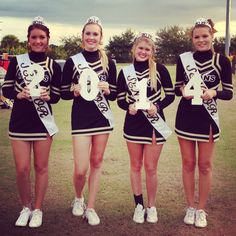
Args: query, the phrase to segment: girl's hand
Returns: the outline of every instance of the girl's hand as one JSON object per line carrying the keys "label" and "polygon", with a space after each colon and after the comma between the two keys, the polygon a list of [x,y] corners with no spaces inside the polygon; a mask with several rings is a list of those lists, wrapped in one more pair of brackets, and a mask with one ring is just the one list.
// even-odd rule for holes
{"label": "girl's hand", "polygon": [[76,97],[80,96],[81,86],[80,84],[75,84],[73,87],[74,96]]}
{"label": "girl's hand", "polygon": [[203,95],[200,97],[204,100],[209,100],[216,96],[217,94],[216,90],[210,89],[203,89]]}
{"label": "girl's hand", "polygon": [[150,116],[155,116],[157,113],[157,108],[152,102],[151,105],[149,109],[147,109],[147,111]]}
{"label": "girl's hand", "polygon": [[50,99],[49,93],[46,88],[47,87],[42,87],[41,85],[40,98],[41,99],[44,101],[49,101]]}
{"label": "girl's hand", "polygon": [[187,96],[185,93],[184,87],[186,86],[182,86],[181,88],[180,86],[180,91],[182,92],[182,96],[186,99],[189,100],[193,98],[193,96]]}
{"label": "girl's hand", "polygon": [[110,94],[109,83],[104,81],[100,81],[98,84],[98,88],[104,92],[106,94],[104,95],[109,95]]}
{"label": "girl's hand", "polygon": [[24,99],[30,99],[30,92],[29,88],[25,87],[24,87],[22,91],[17,94],[17,98],[21,100]]}
{"label": "girl's hand", "polygon": [[135,109],[135,104],[130,104],[129,107],[129,114],[132,115],[136,115],[137,111],[136,107]]}

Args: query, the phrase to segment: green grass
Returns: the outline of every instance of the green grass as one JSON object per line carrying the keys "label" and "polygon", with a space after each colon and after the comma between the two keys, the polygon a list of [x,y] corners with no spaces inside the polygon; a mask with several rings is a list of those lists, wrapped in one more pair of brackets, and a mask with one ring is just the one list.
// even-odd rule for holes
{"label": "green grass", "polygon": [[[101,219],[101,224],[96,227],[91,227],[80,218],[72,217],[70,204],[74,196],[72,181],[73,163],[70,130],[70,121],[71,101],[61,101],[53,107],[55,118],[61,132],[55,136],[51,153],[49,167],[49,185],[44,205],[44,223],[40,229],[18,228],[14,227],[14,223],[20,209],[20,205],[15,182],[15,167],[7,134],[10,110],[0,110],[0,202],[1,206],[0,217],[0,235],[107,235],[211,235],[224,235],[231,236],[235,235],[235,221],[236,215],[235,211],[236,199],[236,134],[235,130],[236,124],[236,99],[229,101],[218,101],[220,114],[221,128],[222,132],[220,140],[216,146],[212,189],[207,206],[209,226],[205,229],[197,229],[185,226],[182,221],[184,213],[185,202],[181,177],[181,162],[178,144],[174,132],[165,145],[158,166],[158,172],[159,184],[157,198],[157,205],[159,216],[159,222],[153,225],[147,224],[137,225],[133,223],[132,218],[134,206],[129,177],[129,159],[125,141],[122,136],[123,125],[125,112],[117,107],[116,102],[112,102],[111,106],[116,120],[114,132],[110,136],[104,159],[102,176],[96,206],[97,211]],[[176,111],[179,98],[165,110],[166,119],[173,131]],[[174,81],[175,66],[168,67]],[[143,178],[144,195],[146,203],[145,179]],[[234,86],[236,80],[234,76]],[[85,191],[87,196],[87,187]]]}

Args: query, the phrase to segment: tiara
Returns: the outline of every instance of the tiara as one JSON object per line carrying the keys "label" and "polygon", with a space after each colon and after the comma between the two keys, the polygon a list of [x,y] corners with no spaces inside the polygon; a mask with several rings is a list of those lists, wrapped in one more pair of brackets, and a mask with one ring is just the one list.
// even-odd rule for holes
{"label": "tiara", "polygon": [[146,32],[141,32],[143,33],[139,33],[136,37],[135,40],[139,39],[140,38],[147,38],[152,40],[153,41],[154,41],[151,34],[150,34]]}
{"label": "tiara", "polygon": [[32,24],[36,24],[45,25],[43,17],[39,16],[37,16],[37,18],[36,16],[32,22]]}
{"label": "tiara", "polygon": [[86,24],[92,23],[97,24],[101,27],[102,27],[102,24],[100,19],[96,16],[92,16],[88,18],[86,22]]}
{"label": "tiara", "polygon": [[207,19],[203,18],[198,18],[195,23],[195,26],[200,25],[204,25],[210,27],[208,28],[212,28]]}

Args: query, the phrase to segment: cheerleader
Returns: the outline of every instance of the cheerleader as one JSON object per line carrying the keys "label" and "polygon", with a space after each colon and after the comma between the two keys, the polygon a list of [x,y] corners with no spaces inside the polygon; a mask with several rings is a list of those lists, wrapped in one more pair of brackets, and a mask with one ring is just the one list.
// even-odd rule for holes
{"label": "cheerleader", "polygon": [[[145,167],[147,196],[148,197],[147,208],[147,222],[155,224],[158,220],[157,211],[155,205],[156,201],[157,183],[157,166],[161,151],[164,143],[171,132],[164,120],[163,110],[174,101],[174,90],[170,76],[165,66],[154,61],[155,49],[154,42],[150,34],[144,33],[140,33],[135,40],[132,48],[133,64],[125,67],[120,71],[118,78],[117,91],[118,93],[117,98],[118,106],[126,112],[124,127],[124,137],[126,140],[130,158],[130,175],[132,190],[134,195],[135,207],[133,218],[134,222],[139,223],[144,223],[144,218],[145,212],[142,191],[142,180],[141,173],[143,162]],[[164,90],[165,96],[161,96],[161,89]]]}
{"label": "cheerleader", "polygon": [[[48,164],[49,156],[52,140],[52,136],[57,132],[57,128],[54,122],[51,105],[58,102],[60,98],[61,69],[59,65],[46,55],[48,49],[50,34],[48,27],[44,23],[42,17],[36,17],[32,23],[28,28],[28,39],[29,53],[17,56],[11,60],[5,79],[4,84],[2,89],[4,96],[10,99],[14,99],[13,107],[10,119],[9,130],[9,137],[11,141],[16,168],[16,174],[17,184],[21,201],[23,208],[15,224],[17,226],[26,226],[29,220],[29,227],[39,227],[42,223],[42,206],[48,183]],[[33,151],[35,176],[35,201],[33,205],[31,195],[30,173],[31,158],[31,151]]]}
{"label": "cheerleader", "polygon": [[[233,93],[231,69],[229,60],[224,56],[213,52],[213,38],[215,31],[213,21],[201,18],[197,20],[191,32],[192,42],[195,51],[182,54],[178,60],[177,65],[175,92],[177,96],[182,96],[178,108],[176,118],[175,131],[178,137],[182,159],[182,173],[184,189],[187,203],[187,207],[186,214],[184,218],[184,223],[198,227],[206,227],[207,224],[205,208],[212,180],[212,170],[213,154],[215,147],[215,143],[219,138],[219,123],[216,99],[231,100]],[[195,204],[195,173],[196,161],[198,166],[199,176],[198,182],[199,198],[197,204]],[[222,90],[218,89],[222,84]]]}
{"label": "cheerleader", "polygon": [[[74,165],[74,173],[73,178],[76,195],[72,205],[72,211],[73,215],[78,216],[84,215],[90,225],[98,225],[100,220],[95,210],[95,201],[98,190],[102,167],[103,157],[109,135],[112,132],[114,120],[108,103],[108,99],[112,101],[116,99],[116,67],[113,61],[107,57],[102,46],[103,31],[101,22],[98,17],[92,16],[87,21],[82,30],[82,43],[83,51],[73,56],[66,61],[63,71],[63,76],[61,90],[62,98],[68,100],[73,98],[71,117]],[[83,191],[86,181],[86,174],[90,166],[88,181],[88,198],[86,206],[84,201]]]}

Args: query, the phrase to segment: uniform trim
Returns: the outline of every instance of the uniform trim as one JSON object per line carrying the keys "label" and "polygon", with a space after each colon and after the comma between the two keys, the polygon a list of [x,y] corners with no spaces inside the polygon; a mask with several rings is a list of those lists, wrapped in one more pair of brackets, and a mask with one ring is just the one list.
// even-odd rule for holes
{"label": "uniform trim", "polygon": [[71,134],[73,136],[83,136],[96,135],[100,134],[111,133],[113,130],[113,128],[109,128],[111,129],[106,129],[99,131],[91,132],[93,131],[89,132],[88,131],[86,132],[82,132],[78,130],[79,131],[72,131]]}
{"label": "uniform trim", "polygon": [[120,93],[117,95],[117,100],[125,100],[126,96],[126,93],[124,92]]}
{"label": "uniform trim", "polygon": [[149,100],[152,101],[160,100],[161,98],[161,90],[158,91],[154,94],[148,97]]}
{"label": "uniform trim", "polygon": [[202,134],[197,134],[188,132],[182,131],[176,128],[175,127],[176,132],[181,133],[184,135],[190,136],[203,137],[209,137],[209,136],[207,133],[206,135]]}
{"label": "uniform trim", "polygon": [[179,88],[183,86],[184,82],[182,81],[177,81],[175,84],[175,88]]}
{"label": "uniform trim", "polygon": [[6,80],[8,81],[5,80],[2,86],[2,88],[9,87],[14,87],[14,85],[15,81],[13,80]]}
{"label": "uniform trim", "polygon": [[[135,143],[148,144],[152,144],[152,136],[151,138],[149,137],[144,137],[134,136],[128,135],[124,133],[123,132],[123,136],[127,141]],[[156,143],[159,144],[165,143],[166,140],[162,137],[158,138],[156,138]]]}
{"label": "uniform trim", "polygon": [[[137,141],[132,141],[128,139],[125,138],[126,141],[129,142],[133,143],[146,144],[152,144],[152,142],[143,142],[139,141],[141,142]],[[157,142],[156,140],[156,144],[158,145],[166,143],[164,142]]]}
{"label": "uniform trim", "polygon": [[[196,141],[209,142],[210,135],[198,134],[191,133],[182,131],[177,129],[176,127],[175,130],[175,131],[178,137],[188,140]],[[214,142],[219,140],[219,133],[215,133],[217,134],[213,134],[213,138]]]}
{"label": "uniform trim", "polygon": [[69,84],[65,85],[61,86],[61,87],[60,91],[63,92],[70,91],[71,85],[72,84]]}
{"label": "uniform trim", "polygon": [[82,129],[72,130],[71,133],[72,136],[79,135],[93,135],[105,133],[109,133],[113,131],[113,127],[107,126],[103,127],[95,128],[86,129]]}
{"label": "uniform trim", "polygon": [[173,95],[174,96],[175,95],[174,91],[172,92],[165,92],[166,95]]}
{"label": "uniform trim", "polygon": [[149,78],[149,68],[148,68],[142,72],[140,72],[136,71],[137,77],[140,78],[145,77],[147,74]]}
{"label": "uniform trim", "polygon": [[233,92],[233,85],[231,84],[222,82],[223,88],[225,90],[227,90]]}
{"label": "uniform trim", "polygon": [[117,86],[110,84],[109,83],[109,87],[111,91],[116,92],[117,92]]}
{"label": "uniform trim", "polygon": [[20,133],[10,132],[9,130],[8,135],[9,133],[9,138],[13,140],[23,140],[27,141],[42,140],[46,140],[47,138],[47,133]]}
{"label": "uniform trim", "polygon": [[48,137],[42,138],[28,138],[14,137],[9,136],[10,141],[11,140],[15,140],[30,141],[35,141],[46,140],[47,138]]}

